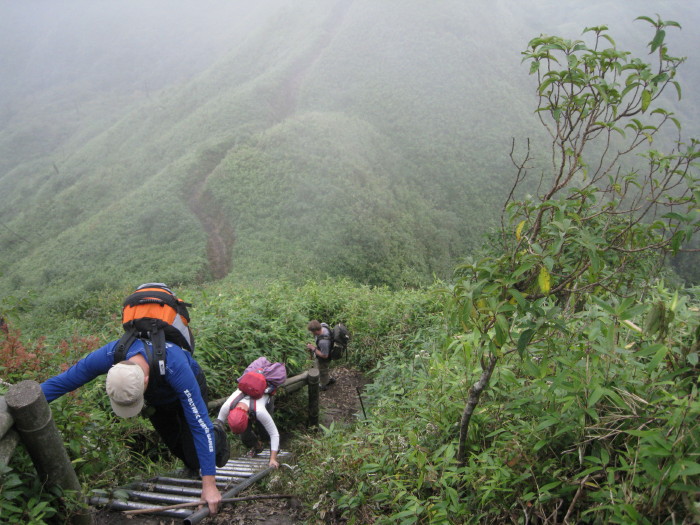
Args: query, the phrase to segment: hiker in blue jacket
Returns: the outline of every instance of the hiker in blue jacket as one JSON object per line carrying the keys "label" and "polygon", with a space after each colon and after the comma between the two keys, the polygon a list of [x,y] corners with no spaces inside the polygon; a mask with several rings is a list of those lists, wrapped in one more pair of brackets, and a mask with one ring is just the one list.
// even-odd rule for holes
{"label": "hiker in blue jacket", "polygon": [[106,389],[114,412],[121,417],[132,417],[138,415],[147,402],[145,413],[171,452],[183,461],[188,468],[200,471],[202,482],[201,500],[206,501],[212,514],[217,512],[222,497],[215,483],[216,466],[222,466],[228,461],[229,451],[225,425],[221,422],[213,424],[207,412],[208,391],[205,378],[199,365],[189,352],[170,342],[165,342],[165,375],[152,378],[150,362],[154,355],[151,341],[137,338],[126,351],[125,360],[115,363],[115,350],[119,341],[113,341],[89,354],[64,372],[53,377],[41,384],[42,391],[49,402],[91,381],[100,375],[107,374]]}

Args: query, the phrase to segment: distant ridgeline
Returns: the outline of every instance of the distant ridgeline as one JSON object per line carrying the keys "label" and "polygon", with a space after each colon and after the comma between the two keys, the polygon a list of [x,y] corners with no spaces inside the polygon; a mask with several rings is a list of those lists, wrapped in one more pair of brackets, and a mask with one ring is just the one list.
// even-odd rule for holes
{"label": "distant ridgeline", "polygon": [[[55,288],[88,291],[157,279],[173,283],[200,282],[229,275],[236,278],[345,276],[371,285],[414,286],[449,277],[455,264],[483,244],[485,235],[497,222],[515,171],[509,157],[513,138],[521,149],[529,137],[534,148],[543,148],[545,136],[534,115],[534,83],[520,62],[520,52],[533,35],[563,31],[577,39],[584,24],[630,22],[615,34],[634,35],[633,19],[642,12],[620,13],[621,7],[587,5],[576,28],[562,20],[546,21],[548,1],[535,8],[489,4],[488,11],[453,0],[435,4],[406,0],[399,11],[389,2],[323,2],[319,0],[296,2],[292,11],[281,1],[260,7],[227,5],[210,12],[161,13],[143,7],[137,17],[159,37],[145,37],[123,11],[105,18],[101,8],[85,7],[79,14],[51,7],[38,19],[15,5],[0,24],[13,39],[13,58],[1,61],[3,114],[0,124],[0,288],[7,294]],[[697,98],[687,106],[698,114]],[[681,18],[699,16],[686,10]],[[683,95],[698,97],[688,88]]]}

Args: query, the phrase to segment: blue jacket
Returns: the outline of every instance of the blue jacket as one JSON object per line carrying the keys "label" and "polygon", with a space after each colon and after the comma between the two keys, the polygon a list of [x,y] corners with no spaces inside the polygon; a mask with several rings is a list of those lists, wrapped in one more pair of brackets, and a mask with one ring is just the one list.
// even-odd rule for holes
{"label": "blue jacket", "polygon": [[[202,475],[216,475],[215,459],[215,447],[212,423],[208,415],[207,407],[202,396],[195,376],[200,372],[200,367],[190,353],[171,343],[166,342],[166,372],[163,380],[159,380],[153,388],[149,388],[144,398],[148,404],[155,407],[179,400],[194,439]],[[92,352],[64,372],[47,380],[41,384],[42,391],[49,402],[91,381],[100,375],[106,374],[114,363],[114,352],[117,341],[113,341]],[[142,340],[136,340],[127,351],[127,359],[139,353],[149,360]]]}

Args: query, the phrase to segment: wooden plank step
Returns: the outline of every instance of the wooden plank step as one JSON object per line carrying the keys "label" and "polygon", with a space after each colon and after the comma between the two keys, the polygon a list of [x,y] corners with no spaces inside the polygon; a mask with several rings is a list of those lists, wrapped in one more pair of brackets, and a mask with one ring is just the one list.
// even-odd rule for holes
{"label": "wooden plank step", "polygon": [[[192,477],[185,469],[173,473],[161,475],[148,480],[136,481],[112,491],[112,495],[116,494],[120,498],[110,497],[106,495],[98,495],[90,498],[89,503],[94,506],[106,507],[114,511],[120,511],[153,508],[152,515],[181,518],[187,523],[188,518],[201,511],[193,512],[193,508],[181,509],[157,510],[157,507],[189,502],[198,501],[201,494],[201,479]],[[249,479],[266,470],[269,462],[269,451],[265,450],[253,458],[246,457],[232,458],[223,467],[217,468],[216,475],[217,486],[222,493],[238,493],[249,485]],[[278,462],[288,464],[293,461],[293,453],[281,450],[278,454]]]}

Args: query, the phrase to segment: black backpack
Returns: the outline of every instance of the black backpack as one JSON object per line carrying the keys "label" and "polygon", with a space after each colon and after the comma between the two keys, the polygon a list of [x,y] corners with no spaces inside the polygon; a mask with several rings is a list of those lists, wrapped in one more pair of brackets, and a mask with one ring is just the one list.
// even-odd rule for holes
{"label": "black backpack", "polygon": [[[193,306],[178,298],[167,286],[161,283],[149,283],[140,286],[137,290],[124,300],[122,312],[122,322],[125,332],[118,342],[115,347],[114,360],[115,364],[124,360],[128,350],[136,339],[146,339],[151,341],[152,351],[149,357],[152,378],[165,375],[165,342],[169,341],[192,353],[194,352],[194,339],[189,326],[189,314],[187,308]],[[146,345],[147,353],[150,348]]]}
{"label": "black backpack", "polygon": [[[328,339],[330,340],[330,344],[329,359],[333,360],[342,358],[345,354],[347,350],[347,346],[350,339],[350,334],[346,326],[340,322],[331,329],[327,323],[321,323],[321,325],[329,330],[330,336]],[[326,338],[324,335],[320,338]]]}

